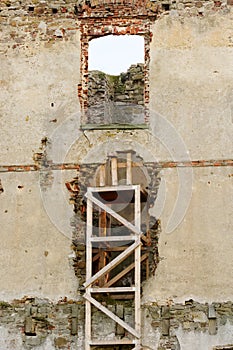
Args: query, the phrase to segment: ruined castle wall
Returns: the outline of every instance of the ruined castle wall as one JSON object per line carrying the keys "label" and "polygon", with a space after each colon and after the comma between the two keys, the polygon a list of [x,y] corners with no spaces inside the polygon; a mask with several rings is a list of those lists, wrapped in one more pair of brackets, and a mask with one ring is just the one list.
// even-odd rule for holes
{"label": "ruined castle wall", "polygon": [[[80,131],[80,110],[77,87],[80,82],[80,40],[79,25],[75,12],[74,3],[52,6],[25,3],[28,8],[11,8],[3,2],[1,16],[3,21],[1,67],[1,95],[2,99],[0,125],[1,153],[0,157],[1,245],[1,298],[4,302],[27,296],[42,297],[40,301],[20,301],[15,304],[1,304],[1,313],[4,317],[1,333],[1,346],[11,350],[14,343],[17,349],[35,347],[39,349],[74,348],[83,349],[83,310],[77,315],[72,314],[70,299],[79,300],[77,293],[78,285],[73,266],[72,235],[73,206],[69,204],[69,196],[64,183],[76,176],[81,162],[94,163],[103,161],[111,150],[135,149],[146,161],[158,162],[161,180],[159,198],[150,212],[160,219],[162,230],[159,242],[159,263],[155,274],[143,287],[143,310],[145,316],[143,342],[145,349],[171,349],[170,343],[178,350],[178,342],[182,350],[211,349],[215,345],[230,343],[232,328],[232,292],[229,284],[233,277],[231,248],[232,242],[232,166],[232,106],[233,54],[232,9],[228,6],[217,7],[211,2],[184,5],[185,1],[173,6],[172,11],[161,16],[152,27],[152,41],[150,45],[150,130]],[[181,190],[181,182],[187,190],[180,202],[191,201],[179,226],[171,234],[165,233],[177,195]],[[218,330],[216,335],[211,334],[206,303],[216,302]],[[26,317],[31,317],[37,328],[38,337],[34,338],[24,334]],[[79,321],[79,331],[74,331],[74,338],[70,335],[75,316]],[[169,337],[164,330],[164,320],[170,320],[171,332]],[[164,316],[160,305],[171,305],[168,316]],[[183,303],[190,299],[197,301],[191,310]],[[184,139],[181,149],[176,144],[178,134]],[[65,297],[64,311],[55,302]],[[42,303],[48,303],[46,309],[40,310]],[[163,116],[173,125],[170,129]],[[179,166],[179,161],[187,161],[186,165]],[[29,303],[31,310],[24,307]]]}

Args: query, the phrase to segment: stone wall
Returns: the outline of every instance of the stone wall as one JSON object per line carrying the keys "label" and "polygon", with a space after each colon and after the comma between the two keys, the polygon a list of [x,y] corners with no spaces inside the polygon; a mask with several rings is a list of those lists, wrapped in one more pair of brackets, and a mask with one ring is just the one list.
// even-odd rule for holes
{"label": "stone wall", "polygon": [[[206,304],[198,303],[192,300],[188,300],[183,304],[175,304],[171,301],[162,305],[155,303],[142,305],[143,327],[142,350],[155,349],[162,350],[170,349],[174,350],[203,349],[231,349],[232,338],[231,333],[233,326],[233,307],[232,302]],[[55,349],[83,349],[85,341],[84,332],[85,307],[82,301],[62,299],[54,303],[47,299],[25,297],[20,300],[15,300],[10,303],[0,302],[0,309],[1,321],[0,332],[1,336],[0,343],[2,349],[15,349],[19,350],[28,349],[48,350]],[[116,324],[98,311],[94,311],[92,325],[95,336],[112,339],[117,336],[121,339],[128,336],[121,327],[116,326]],[[130,302],[113,301],[108,304],[109,310],[115,313],[131,325],[133,318],[133,309]],[[124,350],[131,349],[125,345]],[[224,333],[224,326],[228,331]],[[123,349],[116,346],[116,350]]]}
{"label": "stone wall", "polygon": [[88,106],[87,113],[88,123],[101,124],[139,124],[143,124],[145,116],[144,105],[144,64],[136,64],[138,65],[133,65],[124,73],[122,73],[118,76],[111,76],[98,71],[90,71],[88,77]]}

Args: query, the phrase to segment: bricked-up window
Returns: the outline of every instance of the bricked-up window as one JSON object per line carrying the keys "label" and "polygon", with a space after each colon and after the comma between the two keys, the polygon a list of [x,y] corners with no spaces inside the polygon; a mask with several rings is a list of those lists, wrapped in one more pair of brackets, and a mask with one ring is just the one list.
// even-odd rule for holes
{"label": "bricked-up window", "polygon": [[145,119],[144,100],[144,40],[143,36],[131,35],[110,35],[89,41],[88,64],[88,98],[87,123],[99,125],[102,124],[108,125],[115,124],[143,124]]}
{"label": "bricked-up window", "polygon": [[[91,100],[88,101],[88,72],[89,50],[89,45],[92,40],[109,35],[113,35],[117,36],[128,35],[132,36],[135,35],[143,37],[144,41],[144,65],[143,69],[144,73],[144,105],[143,124],[139,124],[146,126],[149,121],[149,72],[150,50],[150,43],[152,36],[150,28],[157,16],[158,12],[158,6],[153,0],[123,0],[119,1],[113,0],[82,0],[77,8],[76,13],[78,17],[81,36],[81,80],[78,87],[78,93],[82,112],[81,127],[85,129],[95,121],[94,128],[99,128],[102,119],[93,118],[91,111],[87,112],[90,106]],[[124,124],[129,125],[131,122],[131,127],[137,127],[138,119],[133,117],[130,122],[124,121]],[[112,121],[107,118],[104,122],[107,127],[111,122],[118,123],[118,120],[114,119]]]}

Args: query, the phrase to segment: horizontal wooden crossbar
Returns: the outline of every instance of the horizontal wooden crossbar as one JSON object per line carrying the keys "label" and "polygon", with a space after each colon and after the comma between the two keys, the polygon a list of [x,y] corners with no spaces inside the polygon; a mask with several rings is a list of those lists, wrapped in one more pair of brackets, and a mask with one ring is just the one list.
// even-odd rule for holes
{"label": "horizontal wooden crossbar", "polygon": [[139,185],[117,185],[115,186],[94,187],[88,187],[87,191],[91,193],[92,192],[107,192],[114,191],[135,190],[137,189]]}
{"label": "horizontal wooden crossbar", "polygon": [[99,288],[97,287],[95,288],[91,288],[89,289],[91,293],[122,293],[135,292],[135,287],[117,287],[107,288],[103,287]]}
{"label": "horizontal wooden crossbar", "polygon": [[94,236],[90,238],[90,241],[95,242],[102,242],[121,241],[126,241],[133,240],[135,241],[138,237],[139,236],[131,235],[123,235],[121,236],[101,236],[103,237],[98,236],[94,237]]}

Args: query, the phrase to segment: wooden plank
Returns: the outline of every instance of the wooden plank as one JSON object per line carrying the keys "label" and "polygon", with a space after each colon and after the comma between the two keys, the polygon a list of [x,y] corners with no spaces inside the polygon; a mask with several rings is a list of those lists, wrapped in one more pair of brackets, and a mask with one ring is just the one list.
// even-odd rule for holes
{"label": "wooden plank", "polygon": [[141,278],[140,257],[140,244],[135,250],[135,328],[140,335],[141,331],[141,304],[140,300]]}
{"label": "wooden plank", "polygon": [[92,259],[93,263],[94,262],[98,260],[100,256],[99,251],[99,248],[98,251],[97,249],[98,253],[94,255],[94,257]]}
{"label": "wooden plank", "polygon": [[[92,236],[92,232],[93,210],[93,205],[92,203],[88,198],[87,203],[87,215],[86,236],[86,277],[87,279],[91,277],[92,273],[92,247],[91,243],[90,238]],[[86,340],[85,345],[85,350],[91,350],[89,344],[91,340],[91,303],[87,300],[86,299],[85,306],[85,336]],[[89,292],[87,289],[86,293],[88,294]]]}
{"label": "wooden plank", "polygon": [[[100,210],[99,221],[99,233],[100,237],[104,242],[106,241],[107,223],[106,211]],[[98,266],[98,270],[101,270],[106,264],[106,257],[107,253],[102,249],[100,248],[99,252],[100,256]],[[103,286],[105,282],[105,276],[103,276],[99,278],[98,282],[99,286]],[[92,239],[91,237],[91,241],[93,241]]]}
{"label": "wooden plank", "polygon": [[117,186],[110,186],[98,187],[100,186],[94,187],[88,187],[87,189],[87,193],[98,192],[108,192],[115,191],[134,190],[139,186],[137,185],[121,185]]}
{"label": "wooden plank", "polygon": [[102,288],[95,287],[94,288],[90,288],[90,292],[93,293],[118,293],[118,292],[122,293],[133,292],[135,291],[135,287],[116,287],[108,288],[100,287]]}
{"label": "wooden plank", "polygon": [[[111,247],[106,247],[108,246],[104,247],[105,251],[110,252],[116,252],[123,251],[129,246]],[[99,251],[99,249],[97,248],[92,248],[92,252],[97,254]],[[147,251],[147,248],[142,246],[141,249],[143,251]],[[96,258],[98,259],[97,256]]]}
{"label": "wooden plank", "polygon": [[96,237],[94,236],[90,238],[91,242],[103,242],[120,241],[136,241],[134,240],[138,239],[138,235],[125,235],[120,236],[108,236],[102,237],[96,236]]}
{"label": "wooden plank", "polygon": [[[140,336],[141,333],[141,303],[140,298],[141,290],[141,246],[139,245],[135,250],[135,328]],[[139,185],[135,191],[135,226],[136,226],[139,231],[141,227],[141,213],[140,192],[140,187]],[[140,241],[140,237],[138,240]]]}
{"label": "wooden plank", "polygon": [[140,194],[140,187],[138,184],[135,189],[135,202],[134,209],[135,221],[135,225],[136,227],[140,232],[141,228],[141,211]]}
{"label": "wooden plank", "polygon": [[92,202],[88,199],[87,200],[87,216],[86,235],[86,279],[88,279],[91,277],[92,273],[92,247],[90,239],[92,235],[92,231],[93,211],[93,206]]}
{"label": "wooden plank", "polygon": [[85,289],[86,288],[89,286],[99,278],[111,270],[117,265],[127,258],[135,249],[135,248],[142,243],[139,241],[136,242],[138,243],[134,243],[127,248],[126,250],[121,253],[109,263],[101,270],[99,271],[85,282],[84,285]]}
{"label": "wooden plank", "polygon": [[128,153],[127,154],[127,161],[126,176],[126,183],[127,185],[131,185],[132,183],[132,153],[130,152]]}
{"label": "wooden plank", "polygon": [[151,241],[148,237],[147,239],[147,235],[146,237],[143,233],[141,236],[141,239],[148,245],[150,245]]}
{"label": "wooden plank", "polygon": [[91,200],[91,201],[102,209],[104,210],[120,222],[130,230],[135,233],[139,235],[143,234],[142,233],[141,231],[125,219],[120,215],[110,208],[94,197],[88,192],[87,191],[86,196],[87,198]]}
{"label": "wooden plank", "polygon": [[91,350],[90,345],[89,345],[91,341],[91,303],[86,298],[85,305],[85,350]]}
{"label": "wooden plank", "polygon": [[84,298],[94,305],[97,308],[113,320],[125,329],[130,333],[137,338],[139,338],[139,335],[137,331],[130,326],[117,316],[104,306],[96,300],[93,298],[87,293],[85,293],[84,296]]}
{"label": "wooden plank", "polygon": [[[134,268],[135,264],[136,263],[133,263],[131,264],[119,273],[104,285],[104,287],[109,287],[113,285],[115,283],[121,278]],[[141,262],[145,260],[146,259],[148,259],[149,254],[147,253],[145,254],[143,254],[141,258]]]}
{"label": "wooden plank", "polygon": [[118,184],[118,178],[117,163],[117,157],[112,157],[111,160],[111,170],[112,180],[112,184],[113,186],[117,186]]}
{"label": "wooden plank", "polygon": [[106,180],[105,165],[106,164],[104,164],[100,166],[99,173],[99,183],[101,187],[104,186],[105,186]]}
{"label": "wooden plank", "polygon": [[111,339],[107,340],[92,340],[90,343],[90,345],[94,346],[103,345],[126,345],[135,344],[135,340],[133,339]]}

